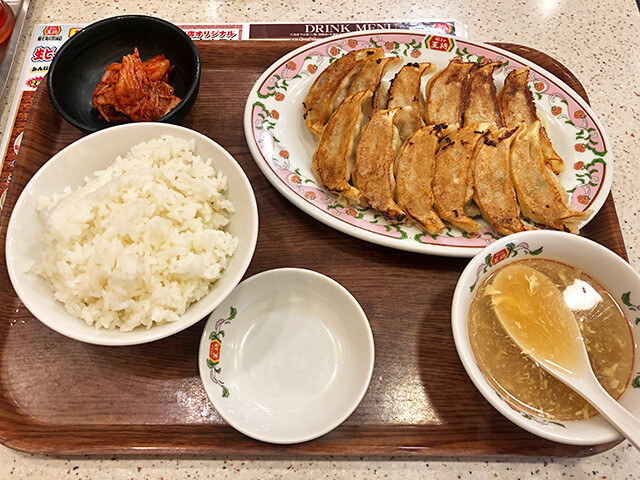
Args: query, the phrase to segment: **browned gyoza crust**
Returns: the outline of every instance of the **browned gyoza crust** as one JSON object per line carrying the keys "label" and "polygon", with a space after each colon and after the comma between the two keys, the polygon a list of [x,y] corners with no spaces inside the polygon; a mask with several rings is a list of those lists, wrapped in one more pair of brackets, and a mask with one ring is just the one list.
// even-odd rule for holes
{"label": "browned gyoza crust", "polygon": [[356,140],[360,132],[364,118],[363,105],[370,101],[372,93],[369,89],[349,96],[344,100],[325,126],[321,135],[318,147],[313,156],[312,166],[318,180],[329,190],[343,195],[358,202],[361,195],[359,191],[348,183],[352,174],[356,144]]}
{"label": "browned gyoza crust", "polygon": [[520,216],[520,210],[510,172],[510,147],[519,130],[524,128],[524,123],[519,126],[507,128],[499,131],[489,131],[479,144],[472,161],[472,175],[474,183],[474,200],[479,207],[486,221],[500,234],[505,235],[531,229],[522,223]]}
{"label": "browned gyoza crust", "polygon": [[401,57],[385,57],[383,58],[370,58],[365,61],[361,69],[354,79],[348,90],[348,95],[352,95],[358,92],[370,89],[373,93],[377,88],[386,72],[402,63]]}
{"label": "browned gyoza crust", "polygon": [[502,65],[499,61],[485,64],[474,64],[469,73],[469,77],[466,86],[463,111],[463,121],[464,125],[481,122],[488,122],[495,127],[502,128],[503,124],[498,106],[496,94],[496,89],[493,78],[493,74],[496,68]]}
{"label": "browned gyoza crust", "polygon": [[444,230],[444,224],[433,208],[434,198],[432,188],[432,183],[435,172],[435,157],[440,138],[449,133],[451,129],[445,124],[424,126],[407,139],[403,145],[395,163],[396,187],[396,200],[398,204],[407,214],[421,225],[429,234],[436,234]]}
{"label": "browned gyoza crust", "polygon": [[313,84],[303,102],[303,116],[307,126],[314,135],[320,136],[323,127],[333,112],[347,95],[349,87],[354,77],[362,67],[365,60],[369,58],[384,58],[384,50],[380,48],[367,49],[355,50],[336,60],[328,66],[319,76]]}
{"label": "browned gyoza crust", "polygon": [[471,175],[471,161],[479,140],[484,136],[490,126],[488,122],[469,124],[444,139],[436,155],[436,163],[434,179],[432,184],[435,210],[441,218],[468,232],[478,232],[481,227],[465,214],[464,208],[473,198],[473,185]]}
{"label": "browned gyoza crust", "polygon": [[538,118],[532,94],[528,87],[528,83],[529,67],[521,69],[512,70],[507,76],[503,87],[497,97],[499,107],[503,121],[508,126],[515,126],[523,122],[528,130]]}
{"label": "browned gyoza crust", "polygon": [[387,109],[388,91],[389,91],[390,83],[385,81],[381,81],[375,89],[374,94],[372,99],[373,111],[382,110]]}
{"label": "browned gyoza crust", "polygon": [[540,122],[538,119],[529,130],[519,133],[512,144],[511,159],[511,174],[520,207],[524,215],[537,223],[541,223],[556,229],[573,233],[579,233],[578,225],[592,213],[591,211],[580,212],[573,209],[568,205],[568,195],[552,171],[546,166],[540,142]]}
{"label": "browned gyoza crust", "polygon": [[430,63],[411,63],[404,66],[395,76],[389,89],[387,108],[404,107],[396,119],[396,125],[398,128],[400,137],[403,142],[411,135],[424,125],[423,118],[424,111],[423,100],[421,90],[421,81],[423,76],[434,71],[436,67]]}
{"label": "browned gyoza crust", "polygon": [[[497,97],[498,103],[504,124],[507,126],[513,126],[523,123],[528,130],[536,120],[539,120],[532,93],[528,86],[529,67],[524,68],[513,70],[507,75],[504,85]],[[557,174],[564,171],[564,162],[555,151],[552,145],[545,128],[541,126],[540,131],[540,140],[546,164]]]}
{"label": "browned gyoza crust", "polygon": [[395,181],[393,169],[395,159],[400,143],[398,132],[394,124],[394,119],[402,109],[398,107],[390,110],[380,110],[373,113],[369,122],[364,129],[357,147],[353,179],[355,187],[362,192],[363,200],[373,208],[381,212],[385,218],[402,222],[407,214],[394,201]]}
{"label": "browned gyoza crust", "polygon": [[449,125],[457,124],[461,126],[464,93],[469,71],[473,64],[463,61],[457,57],[452,59],[446,68],[438,72],[430,78],[426,88],[426,98],[425,119],[426,125],[432,125],[445,123]]}

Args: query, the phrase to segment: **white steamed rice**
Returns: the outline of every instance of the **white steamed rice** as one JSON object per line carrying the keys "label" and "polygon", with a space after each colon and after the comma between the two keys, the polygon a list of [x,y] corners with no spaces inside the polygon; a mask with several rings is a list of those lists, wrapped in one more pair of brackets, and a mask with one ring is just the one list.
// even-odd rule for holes
{"label": "white steamed rice", "polygon": [[45,249],[41,262],[31,269],[47,280],[56,298],[64,304],[68,312],[97,327],[127,331],[143,325],[149,328],[155,323],[176,322],[189,306],[206,295],[212,283],[220,278],[237,246],[237,239],[224,230],[235,207],[226,197],[227,179],[222,173],[214,170],[210,160],[204,160],[194,154],[195,142],[169,136],[165,136],[133,147],[124,158],[118,157],[113,165],[86,179],[86,185],[74,190],[67,186],[63,193],[39,199],[38,210],[43,223]]}

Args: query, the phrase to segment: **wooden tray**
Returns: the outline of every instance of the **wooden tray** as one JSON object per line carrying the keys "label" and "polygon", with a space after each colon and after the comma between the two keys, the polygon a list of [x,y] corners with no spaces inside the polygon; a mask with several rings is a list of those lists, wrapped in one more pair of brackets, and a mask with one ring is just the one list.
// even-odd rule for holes
{"label": "wooden tray", "polygon": [[[291,41],[198,42],[203,68],[199,98],[184,124],[210,137],[229,150],[246,171],[257,196],[260,220],[257,250],[247,275],[278,267],[299,267],[316,270],[337,280],[355,295],[370,319],[376,346],[376,363],[370,387],[360,406],[343,425],[320,439],[298,445],[274,446],[249,439],[228,426],[210,405],[198,377],[197,352],[204,321],[170,338],[140,346],[112,348],[84,344],[59,335],[36,320],[17,298],[8,278],[4,254],[0,270],[0,441],[15,449],[49,454],[116,453],[403,455],[548,455],[581,456],[604,451],[614,444],[577,448],[544,440],[513,425],[490,406],[467,377],[455,349],[450,326],[450,308],[456,281],[468,260],[429,256],[399,251],[367,243],[331,229],[293,206],[269,184],[254,162],[245,143],[242,124],[245,99],[251,86],[270,64],[302,43]],[[31,176],[52,155],[82,135],[54,112],[43,81],[34,98],[2,218],[0,245],[4,248],[8,219],[19,194]],[[583,233],[627,258],[611,196]],[[562,65],[538,51],[510,44],[498,44],[545,67],[587,98],[581,85]]]}

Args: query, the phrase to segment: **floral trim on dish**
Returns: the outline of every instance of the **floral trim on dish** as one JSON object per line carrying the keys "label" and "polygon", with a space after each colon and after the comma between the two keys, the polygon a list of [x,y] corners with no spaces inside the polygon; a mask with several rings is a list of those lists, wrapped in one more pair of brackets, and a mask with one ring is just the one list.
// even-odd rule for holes
{"label": "floral trim on dish", "polygon": [[[629,311],[636,312],[640,312],[640,305],[636,305],[631,303],[630,299],[631,291],[621,294],[621,300],[624,305],[627,306]],[[631,387],[640,389],[640,371],[636,373],[636,377],[631,381]],[[640,325],[640,318],[636,317],[634,324],[637,326]]]}
{"label": "floral trim on dish", "polygon": [[213,331],[209,336],[210,343],[209,350],[209,355],[206,361],[207,365],[210,369],[210,377],[213,382],[222,388],[222,397],[225,398],[229,396],[229,391],[224,384],[225,383],[216,376],[221,373],[221,367],[219,366],[222,340],[225,334],[221,327],[226,324],[228,324],[237,316],[237,309],[233,305],[230,309],[230,314],[228,318],[219,319],[216,323]]}
{"label": "floral trim on dish", "polygon": [[[299,148],[286,134],[299,119],[290,118],[290,99],[302,82],[313,82],[323,69],[352,50],[375,47],[383,48],[386,54],[401,57],[405,63],[431,60],[434,53],[460,57],[467,61],[483,63],[497,61],[502,63],[496,74],[499,83],[511,70],[525,66],[507,53],[497,52],[489,46],[475,45],[460,39],[438,35],[425,36],[419,33],[397,32],[368,34],[364,32],[313,46],[271,68],[267,77],[253,90],[251,117],[252,134],[264,163],[284,186],[305,202],[336,219],[358,229],[407,243],[426,245],[482,248],[501,237],[493,228],[483,228],[478,234],[469,234],[449,225],[440,234],[430,235],[412,224],[398,224],[385,220],[378,212],[368,208],[353,205],[318,184],[310,168],[311,158],[299,158]],[[538,107],[545,112],[546,118],[553,117],[556,128],[562,128],[565,141],[575,141],[572,155],[565,159],[567,171],[563,172],[572,206],[581,211],[590,207],[601,190],[607,169],[607,148],[594,120],[588,116],[570,92],[541,73],[532,69],[529,84]]]}
{"label": "floral trim on dish", "polygon": [[520,253],[527,255],[536,256],[542,253],[543,247],[533,250],[530,249],[528,243],[522,242],[517,245],[511,242],[506,244],[504,248],[493,254],[488,254],[485,258],[484,263],[478,267],[476,274],[476,282],[470,287],[470,291],[473,292],[479,281],[481,276],[485,274],[489,269],[507,258],[515,257]]}
{"label": "floral trim on dish", "polygon": [[[623,293],[621,297],[621,299],[624,305],[628,306],[630,311],[640,311],[640,305],[635,305],[630,302],[630,296],[631,292],[629,291],[630,292]],[[640,324],[640,318],[636,318],[635,321],[635,325],[636,325]]]}
{"label": "floral trim on dish", "polygon": [[567,427],[564,424],[558,421],[547,419],[534,415],[525,411],[514,405],[508,401],[498,392],[494,390],[499,399],[505,403],[509,408],[518,413],[524,418],[528,420],[531,420],[541,425],[553,425],[565,428]]}

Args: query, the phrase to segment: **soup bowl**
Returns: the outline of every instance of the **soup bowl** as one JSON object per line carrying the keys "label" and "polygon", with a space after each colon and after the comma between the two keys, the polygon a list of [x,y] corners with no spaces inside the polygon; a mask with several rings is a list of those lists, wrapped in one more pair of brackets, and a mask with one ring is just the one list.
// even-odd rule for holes
{"label": "soup bowl", "polygon": [[513,423],[536,435],[557,442],[576,445],[594,445],[613,442],[623,437],[600,414],[584,420],[556,420],[537,415],[531,411],[522,409],[504,396],[489,382],[480,368],[472,348],[469,331],[469,313],[471,302],[485,279],[504,266],[511,262],[529,258],[554,260],[578,269],[585,273],[609,292],[616,301],[629,322],[634,348],[633,370],[625,390],[618,400],[626,408],[636,416],[640,418],[640,360],[636,346],[640,337],[640,276],[628,263],[615,253],[603,246],[586,238],[563,232],[541,230],[514,234],[502,238],[484,249],[471,260],[459,278],[454,294],[452,308],[452,326],[454,339],[459,356],[471,380],[489,403]]}

